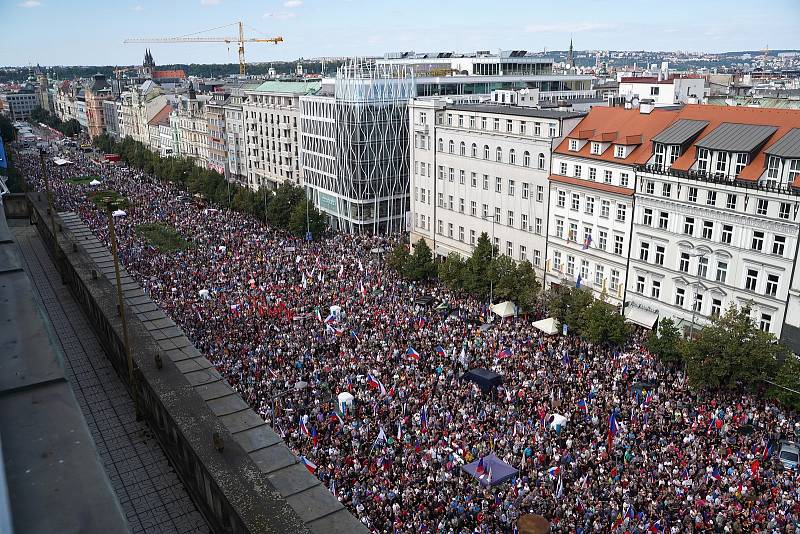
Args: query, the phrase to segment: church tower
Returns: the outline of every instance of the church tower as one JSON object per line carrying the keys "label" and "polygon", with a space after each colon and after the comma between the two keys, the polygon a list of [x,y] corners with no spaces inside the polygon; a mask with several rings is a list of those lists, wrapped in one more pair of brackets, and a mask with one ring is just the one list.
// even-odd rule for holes
{"label": "church tower", "polygon": [[573,42],[571,37],[570,42],[569,49],[567,59],[567,64],[569,71],[573,71],[575,67],[574,58]]}

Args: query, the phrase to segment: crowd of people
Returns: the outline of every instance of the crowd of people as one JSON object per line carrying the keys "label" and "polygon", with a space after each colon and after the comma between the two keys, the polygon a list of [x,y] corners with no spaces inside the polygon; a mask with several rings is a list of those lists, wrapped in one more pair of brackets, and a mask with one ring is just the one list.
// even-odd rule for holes
{"label": "crowd of people", "polygon": [[[796,532],[800,515],[799,472],[784,469],[776,457],[780,439],[795,434],[798,415],[745,392],[711,394],[690,390],[679,369],[664,366],[644,350],[640,334],[624,347],[595,346],[575,336],[544,335],[531,325],[533,317],[496,318],[488,328],[485,304],[435,283],[411,284],[385,267],[381,250],[390,250],[400,238],[330,233],[309,242],[270,228],[258,221],[225,208],[206,205],[172,185],[123,166],[101,166],[76,153],[72,165],[48,168],[58,210],[74,210],[100,239],[108,242],[106,214],[86,199],[93,186],[70,183],[68,179],[86,175],[102,176],[102,188],[116,191],[128,200],[127,215],[115,221],[121,259],[128,270],[235,388],[362,523],[374,532],[511,533],[520,514],[542,514],[557,533]],[[167,253],[154,249],[135,229],[139,224],[157,221],[175,229],[191,244],[185,249]],[[519,472],[499,485],[464,473],[462,466],[493,453]],[[503,384],[485,391],[461,375],[476,367],[500,373]],[[37,157],[21,154],[14,159],[35,188],[44,189]],[[343,408],[337,397],[347,391],[355,400]],[[557,414],[567,419],[562,425],[551,424]],[[434,305],[419,299],[433,296]]]}

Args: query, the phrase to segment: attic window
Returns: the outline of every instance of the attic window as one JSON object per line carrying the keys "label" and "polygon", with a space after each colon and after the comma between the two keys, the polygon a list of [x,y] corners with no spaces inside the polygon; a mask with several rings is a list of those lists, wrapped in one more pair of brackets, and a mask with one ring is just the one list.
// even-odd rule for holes
{"label": "attic window", "polygon": [[569,150],[572,151],[577,151],[578,149],[578,141],[574,139],[570,139],[569,144]]}
{"label": "attic window", "polygon": [[625,156],[625,147],[622,145],[615,145],[615,158],[624,158]]}
{"label": "attic window", "polygon": [[602,154],[601,153],[601,144],[598,142],[592,142],[591,147],[591,154],[598,155]]}

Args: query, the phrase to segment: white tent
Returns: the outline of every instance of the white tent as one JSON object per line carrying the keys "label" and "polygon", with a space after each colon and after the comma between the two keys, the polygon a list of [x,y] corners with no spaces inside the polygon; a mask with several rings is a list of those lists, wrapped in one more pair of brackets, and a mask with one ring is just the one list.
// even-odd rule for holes
{"label": "white tent", "polygon": [[337,305],[332,305],[334,306],[330,306],[330,314],[334,316],[334,317],[338,315],[342,312],[342,308],[341,307]]}
{"label": "white tent", "polygon": [[516,306],[510,301],[504,301],[504,302],[491,306],[491,311],[495,314],[503,318],[511,316],[515,316],[517,312]]}
{"label": "white tent", "polygon": [[200,289],[198,293],[201,298],[205,300],[211,299],[210,298],[209,289]]}
{"label": "white tent", "polygon": [[560,427],[565,427],[567,422],[567,418],[562,415],[556,413],[551,415],[552,419],[549,425],[550,429],[556,430]]}
{"label": "white tent", "polygon": [[101,185],[101,183],[99,180],[95,179],[89,182],[89,185],[94,186]]}
{"label": "white tent", "polygon": [[54,158],[53,162],[58,166],[62,166],[64,165],[71,164],[73,163],[69,160],[62,158]]}
{"label": "white tent", "polygon": [[559,333],[560,329],[558,325],[558,322],[554,317],[548,318],[533,322],[532,326],[545,333],[546,334],[551,335]]}
{"label": "white tent", "polygon": [[127,215],[128,214],[124,211],[120,209],[119,209],[112,212],[112,216],[115,217],[123,217]]}
{"label": "white tent", "polygon": [[337,398],[338,400],[338,406],[339,410],[343,413],[347,410],[351,409],[355,400],[353,395],[348,392],[340,392]]}

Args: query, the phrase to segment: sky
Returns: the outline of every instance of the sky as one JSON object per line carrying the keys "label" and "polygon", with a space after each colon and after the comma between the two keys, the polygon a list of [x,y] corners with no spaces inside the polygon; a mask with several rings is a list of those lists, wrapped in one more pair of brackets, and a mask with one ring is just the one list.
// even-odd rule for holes
{"label": "sky", "polygon": [[244,21],[246,37],[284,37],[283,44],[246,44],[247,60],[261,62],[328,56],[381,55],[388,51],[461,51],[522,49],[532,51],[567,49],[571,37],[577,50],[679,50],[713,52],[747,50],[800,48],[800,0],[643,0],[633,3],[616,0],[573,0],[566,2],[536,0],[82,0],[0,0],[0,65],[139,65],[148,45],[157,64],[182,63],[233,63],[238,61],[236,46],[222,43],[123,44],[124,38],[180,36],[217,28],[197,36],[236,37],[237,27],[223,25]]}

